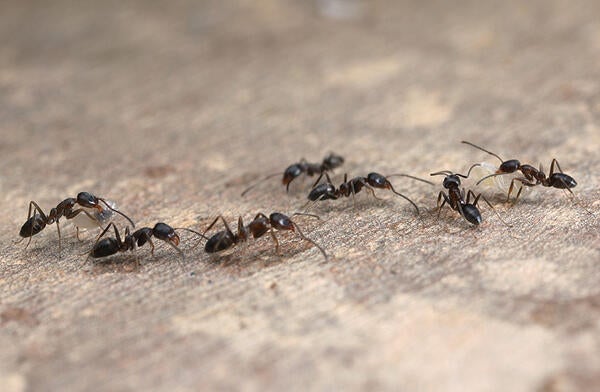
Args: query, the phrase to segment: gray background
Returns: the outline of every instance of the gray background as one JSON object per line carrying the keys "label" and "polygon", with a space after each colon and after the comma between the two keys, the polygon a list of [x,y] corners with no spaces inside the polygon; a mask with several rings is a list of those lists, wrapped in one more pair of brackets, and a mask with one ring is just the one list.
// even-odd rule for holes
{"label": "gray background", "polygon": [[[385,1],[345,2],[346,8],[326,1],[207,1],[155,1],[3,1],[0,9],[0,208],[2,212],[0,280],[0,382],[3,391],[157,390],[161,391],[238,390],[571,391],[600,389],[600,250],[599,231],[600,7],[598,1]],[[300,210],[310,181],[298,181],[288,196],[274,178],[242,200],[238,193],[262,175],[279,171],[303,157],[316,162],[331,150],[346,156],[347,163],[335,176],[399,172],[423,176],[440,169],[464,171],[471,163],[494,158],[458,143],[464,139],[479,143],[503,156],[548,168],[553,157],[576,179],[579,205],[559,190],[543,188],[513,206],[488,193],[498,212],[514,226],[509,230],[483,204],[484,224],[473,229],[449,209],[437,220],[434,206],[441,179],[435,187],[395,178],[392,183],[422,206],[419,220],[405,201],[380,190],[381,202],[365,194],[312,208],[323,221],[297,218],[300,227],[327,250],[331,259],[325,263],[317,250],[289,234],[280,234],[282,256],[278,258],[268,237],[239,247],[220,258],[208,258],[189,235],[182,233],[182,247],[189,252],[183,267],[171,248],[161,245],[152,259],[146,247],[95,266],[84,261],[96,230],[79,243],[70,224],[63,221],[63,257],[59,260],[56,228],[49,227],[24,251],[24,243],[13,245],[31,199],[47,209],[85,189],[113,200],[141,226],[161,221],[202,230],[220,212],[233,224],[240,214],[248,221],[258,212]]]}

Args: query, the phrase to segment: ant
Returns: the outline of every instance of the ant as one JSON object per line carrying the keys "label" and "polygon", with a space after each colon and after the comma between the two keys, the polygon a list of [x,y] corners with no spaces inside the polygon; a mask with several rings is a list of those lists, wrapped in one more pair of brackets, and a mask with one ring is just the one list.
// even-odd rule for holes
{"label": "ant", "polygon": [[[343,165],[344,161],[344,158],[334,153],[331,153],[325,157],[321,163],[309,163],[303,158],[297,163],[295,163],[287,167],[283,173],[282,184],[286,186],[286,192],[289,192],[289,188],[292,181],[304,173],[308,176],[313,176],[317,174],[322,175],[322,174],[333,170]],[[244,190],[241,195],[242,197],[263,181],[282,174],[279,172],[267,176],[260,180],[260,181]]]}
{"label": "ant", "polygon": [[[131,223],[132,227],[135,227],[134,222],[126,215],[110,206],[104,198],[97,197],[90,193],[86,192],[79,192],[76,198],[67,198],[61,202],[46,215],[36,202],[30,200],[27,221],[21,227],[19,234],[23,238],[16,243],[20,242],[25,238],[29,238],[25,249],[29,246],[32,237],[42,231],[48,225],[56,223],[59,239],[59,255],[61,248],[61,235],[59,223],[59,219],[64,216],[67,219],[72,219],[82,213],[92,220],[99,223],[99,218],[89,213],[83,208],[94,208],[101,214],[106,211],[100,203],[101,202],[110,210],[119,214],[125,218]],[[80,207],[75,209],[76,205]]]}
{"label": "ant", "polygon": [[[169,244],[178,252],[182,259],[184,259],[183,253],[178,246],[180,242],[180,238],[175,230],[186,230],[205,238],[207,238],[200,233],[188,228],[174,228],[163,222],[155,223],[154,228],[146,227],[141,228],[130,234],[129,227],[125,228],[125,237],[122,241],[119,231],[114,223],[110,223],[101,233],[89,254],[93,258],[100,258],[110,256],[119,252],[132,251],[137,247],[140,247],[147,243],[151,245],[151,254],[154,255],[154,244],[151,238],[154,237],[163,241]],[[114,238],[110,237],[101,239],[108,231],[112,225],[115,234]]]}
{"label": "ant", "polygon": [[[441,175],[445,176],[443,183],[444,188],[448,190],[448,195],[444,191],[440,191],[437,199],[438,219],[442,208],[446,202],[452,210],[458,211],[461,216],[470,223],[474,225],[478,225],[482,223],[483,219],[477,205],[480,197],[495,211],[493,207],[482,194],[475,195],[472,190],[468,190],[465,201],[465,189],[460,190],[461,181],[460,177],[467,179],[469,174],[465,175],[456,173],[446,170],[438,172],[430,173],[431,176]],[[500,216],[496,213],[502,222],[509,226]],[[471,196],[474,200],[471,204]]]}
{"label": "ant", "polygon": [[[419,213],[418,206],[408,197],[396,191],[388,179],[388,178],[396,176],[406,177],[433,185],[435,185],[429,181],[420,178],[405,174],[393,174],[386,176],[371,171],[366,177],[354,177],[349,182],[345,173],[343,182],[337,189],[332,183],[328,173],[324,173],[328,181],[315,186],[310,192],[308,196],[309,202],[313,201],[328,200],[328,199],[335,200],[341,197],[354,197],[355,194],[360,192],[364,188],[370,191],[372,195],[376,198],[374,188],[391,190],[395,194],[403,198],[413,205],[418,215]],[[322,174],[317,181],[318,182],[322,178]]]}
{"label": "ant", "polygon": [[[522,185],[519,190],[515,199],[515,204],[518,199],[524,186],[532,187],[539,185],[561,189],[565,189],[574,195],[570,188],[574,188],[577,184],[573,177],[563,173],[557,160],[553,159],[551,163],[549,177],[544,173],[541,163],[539,169],[527,164],[521,164],[519,160],[513,159],[504,161],[500,156],[472,143],[466,141],[462,141],[463,144],[466,144],[485,152],[499,159],[501,163],[495,173],[486,176],[479,180],[476,184],[477,185],[488,178],[501,175],[512,173],[519,171],[524,175],[524,178],[513,178],[510,184],[507,196],[507,203],[510,199],[510,196],[513,190],[516,181],[520,181]],[[555,164],[559,172],[554,172]],[[476,164],[472,166],[477,166],[481,164]]]}
{"label": "ant", "polygon": [[[232,248],[239,243],[247,241],[251,234],[256,240],[269,232],[275,244],[277,253],[279,254],[279,242],[275,234],[274,230],[296,232],[302,239],[311,243],[322,253],[326,261],[328,258],[326,252],[315,242],[303,234],[298,225],[287,216],[281,213],[276,212],[269,214],[269,217],[262,213],[258,213],[250,223],[245,226],[241,215],[238,220],[237,234],[233,232],[221,214],[206,228],[204,234],[214,226],[219,219],[221,219],[226,229],[218,232],[209,238],[205,245],[205,252],[210,253],[214,253]],[[292,215],[303,215],[313,217],[319,219],[316,215],[301,213],[296,213]]]}

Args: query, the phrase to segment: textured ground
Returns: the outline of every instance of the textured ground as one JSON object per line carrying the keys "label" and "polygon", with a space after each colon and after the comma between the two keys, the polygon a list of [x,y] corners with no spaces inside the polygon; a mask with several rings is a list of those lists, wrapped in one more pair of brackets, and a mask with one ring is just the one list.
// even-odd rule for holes
{"label": "textured ground", "polygon": [[[600,7],[598,1],[510,1],[506,2],[386,1],[302,1],[204,1],[157,2],[3,1],[0,16],[0,206],[4,220],[0,228],[0,383],[3,391],[250,390],[589,391],[600,389],[600,190]],[[79,243],[70,224],[63,223],[63,257],[59,260],[56,228],[45,229],[28,247],[13,244],[31,199],[46,209],[84,189],[114,200],[142,226],[160,221],[201,229],[221,212],[232,224],[241,213],[247,221],[258,212],[300,210],[308,183],[299,181],[288,196],[274,178],[242,200],[238,193],[260,176],[280,170],[302,157],[317,161],[330,150],[346,156],[348,174],[407,172],[421,176],[440,169],[465,170],[471,162],[494,159],[458,142],[464,139],[479,143],[505,156],[548,168],[553,157],[577,180],[578,205],[560,190],[540,189],[512,207],[491,196],[498,212],[513,225],[509,230],[483,205],[485,224],[473,229],[448,209],[438,222],[433,208],[440,188],[394,178],[392,183],[422,206],[419,220],[405,201],[380,191],[381,202],[360,194],[356,201],[328,202],[312,209],[323,221],[297,218],[307,235],[319,242],[331,257],[326,263],[315,248],[289,235],[281,235],[282,257],[278,257],[267,237],[219,258],[209,258],[198,248],[189,252],[182,268],[171,248],[161,246],[153,259],[146,248],[99,265],[83,264],[94,235]],[[189,249],[194,240],[184,233],[182,248]]]}

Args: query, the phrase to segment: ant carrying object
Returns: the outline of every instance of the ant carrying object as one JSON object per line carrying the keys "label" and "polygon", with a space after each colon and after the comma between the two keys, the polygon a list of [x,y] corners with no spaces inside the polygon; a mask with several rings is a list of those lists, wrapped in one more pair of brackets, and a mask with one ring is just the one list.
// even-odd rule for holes
{"label": "ant carrying object", "polygon": [[[518,199],[524,186],[532,187],[540,184],[545,187],[552,187],[560,189],[565,189],[574,195],[570,188],[574,188],[577,184],[573,177],[563,173],[557,160],[553,159],[551,163],[549,176],[545,175],[541,163],[539,169],[527,164],[521,164],[519,160],[513,159],[504,161],[500,156],[472,143],[466,141],[462,141],[463,144],[466,144],[485,152],[499,159],[501,163],[495,173],[485,176],[475,184],[478,185],[485,180],[492,177],[516,172],[520,171],[524,177],[513,178],[508,189],[507,202],[510,200],[510,196],[513,190],[516,181],[520,181],[522,185],[519,190],[515,199],[515,204]],[[555,164],[559,172],[554,172]],[[481,165],[476,164],[471,167]]]}
{"label": "ant carrying object", "polygon": [[[388,178],[396,176],[406,177],[433,185],[435,185],[429,181],[420,178],[405,174],[393,174],[386,176],[371,171],[366,177],[354,177],[349,182],[345,173],[343,182],[337,189],[332,183],[328,173],[324,173],[328,181],[315,186],[310,192],[308,196],[309,202],[313,201],[328,200],[328,199],[335,200],[341,197],[354,197],[355,194],[360,192],[364,188],[370,191],[372,195],[377,198],[373,188],[390,190],[395,194],[403,198],[412,204],[418,215],[419,213],[418,206],[408,197],[396,191],[388,179]],[[321,180],[322,174],[317,181]]]}
{"label": "ant carrying object", "polygon": [[[152,241],[152,236],[167,243],[175,249],[183,259],[184,257],[183,253],[179,247],[180,238],[175,230],[184,230],[189,231],[201,237],[206,238],[200,233],[188,228],[173,228],[165,223],[160,222],[155,224],[153,228],[147,227],[140,228],[131,234],[128,226],[125,230],[125,237],[122,241],[119,231],[114,223],[110,223],[101,233],[89,254],[93,258],[100,258],[110,256],[119,252],[132,251],[137,247],[140,247],[147,243],[151,245],[151,254],[154,255],[154,244]],[[108,231],[112,225],[116,237],[102,238]]]}
{"label": "ant carrying object", "polygon": [[[217,232],[208,239],[205,245],[205,252],[210,253],[214,253],[232,248],[239,243],[247,241],[251,234],[256,240],[269,232],[276,246],[276,251],[279,255],[279,242],[275,234],[275,230],[296,232],[302,239],[311,243],[322,253],[327,261],[328,257],[324,250],[319,245],[309,238],[304,235],[296,223],[287,216],[281,213],[276,212],[269,214],[269,217],[262,213],[258,213],[252,221],[245,227],[242,217],[239,217],[237,233],[232,232],[224,218],[220,215],[210,224],[204,232],[204,234],[214,226],[220,218],[225,226],[225,230]],[[301,215],[313,217],[319,219],[316,215],[300,213],[294,213],[293,215]]]}
{"label": "ant carrying object", "polygon": [[[295,163],[287,167],[283,173],[282,184],[286,186],[286,192],[289,192],[289,188],[292,181],[304,173],[308,176],[321,175],[342,166],[344,162],[344,157],[331,153],[325,157],[321,163],[309,163],[303,158],[297,163]],[[278,172],[265,177],[255,184],[249,187],[242,192],[241,196],[243,196],[259,184],[268,179],[282,174]]]}
{"label": "ant carrying object", "polygon": [[[441,175],[445,176],[443,183],[444,188],[448,190],[448,195],[444,191],[440,191],[437,199],[438,213],[438,219],[442,208],[447,203],[453,210],[458,211],[461,216],[470,223],[474,225],[478,225],[482,223],[483,219],[477,205],[480,197],[495,211],[493,207],[482,194],[476,195],[470,189],[467,193],[465,202],[465,189],[460,190],[461,181],[459,177],[468,178],[468,175],[464,175],[446,170],[429,174],[432,176]],[[501,217],[497,214],[502,222],[509,226]],[[470,203],[471,196],[475,199]]]}
{"label": "ant carrying object", "polygon": [[100,203],[110,210],[119,214],[125,218],[131,223],[132,227],[135,227],[134,222],[126,215],[115,209],[104,199],[87,192],[79,192],[76,198],[67,198],[61,202],[46,215],[36,202],[30,200],[27,221],[21,227],[19,234],[23,238],[17,242],[21,241],[25,238],[29,238],[26,247],[30,244],[32,237],[40,232],[48,225],[56,223],[59,237],[59,254],[61,249],[61,235],[59,223],[59,218],[64,217],[67,219],[73,219],[81,213],[85,214],[86,216],[100,225],[99,217],[91,214],[83,208],[92,208],[97,210],[101,216],[106,210]]}

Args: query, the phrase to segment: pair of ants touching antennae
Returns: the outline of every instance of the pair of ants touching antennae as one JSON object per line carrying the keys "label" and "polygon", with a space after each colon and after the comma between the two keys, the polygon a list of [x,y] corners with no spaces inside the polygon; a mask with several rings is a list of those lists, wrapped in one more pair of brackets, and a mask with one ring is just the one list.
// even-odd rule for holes
{"label": "pair of ants touching antennae", "polygon": [[[337,188],[333,183],[329,175],[330,172],[339,167],[345,162],[344,158],[334,153],[331,153],[325,157],[321,163],[310,163],[303,159],[289,166],[284,170],[282,180],[282,184],[286,186],[286,191],[289,191],[289,187],[292,181],[304,173],[307,176],[319,175],[313,186],[308,196],[308,203],[327,200],[336,200],[342,197],[353,197],[363,189],[366,189],[377,199],[373,189],[383,189],[388,190],[408,201],[415,209],[418,215],[419,209],[415,202],[403,194],[396,191],[388,179],[392,177],[405,177],[424,182],[433,185],[433,183],[417,177],[406,174],[393,174],[385,176],[381,174],[373,172],[369,173],[366,177],[361,176],[352,178],[348,182],[348,177],[345,173],[343,182]],[[240,196],[245,196],[248,192],[264,181],[283,173],[279,172],[267,176],[263,178],[243,191]],[[319,183],[324,175],[328,182]]]}

